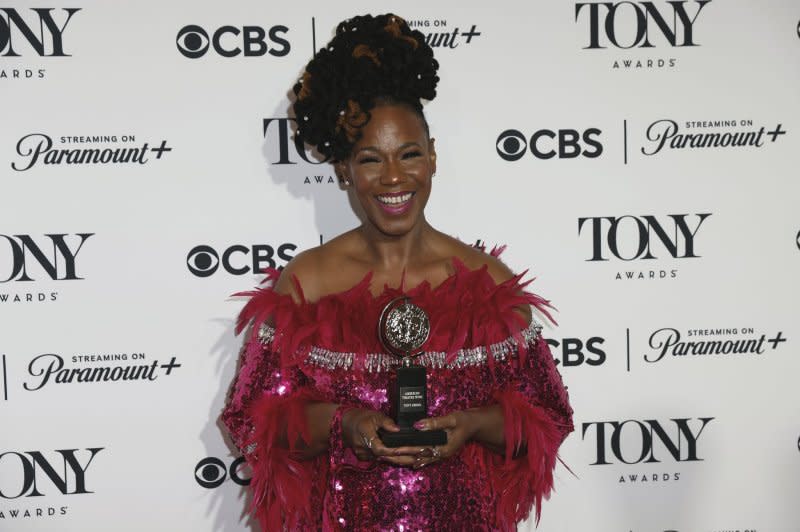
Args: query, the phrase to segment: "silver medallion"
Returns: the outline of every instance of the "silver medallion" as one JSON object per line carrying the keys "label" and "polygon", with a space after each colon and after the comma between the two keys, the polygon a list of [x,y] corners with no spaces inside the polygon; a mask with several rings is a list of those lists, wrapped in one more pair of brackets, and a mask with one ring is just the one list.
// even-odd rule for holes
{"label": "silver medallion", "polygon": [[428,339],[430,332],[430,324],[428,316],[422,308],[410,302],[409,297],[400,297],[391,301],[383,308],[379,321],[379,336],[384,347],[393,354],[405,357],[416,354]]}

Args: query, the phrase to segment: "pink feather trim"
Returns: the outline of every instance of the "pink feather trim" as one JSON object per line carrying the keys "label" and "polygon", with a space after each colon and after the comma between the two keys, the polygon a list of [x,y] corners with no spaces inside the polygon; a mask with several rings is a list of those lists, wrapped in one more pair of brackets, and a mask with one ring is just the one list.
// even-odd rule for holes
{"label": "pink feather trim", "polygon": [[[502,407],[504,415],[504,431],[506,445],[504,463],[499,467],[490,469],[496,493],[500,494],[498,518],[507,520],[503,525],[512,529],[516,523],[527,518],[531,507],[535,506],[535,516],[537,525],[540,519],[542,499],[548,499],[553,488],[553,473],[556,463],[558,449],[564,437],[564,433],[542,407],[531,405],[529,400],[516,391],[506,391],[496,394],[495,398]],[[521,452],[522,456],[515,456]]]}
{"label": "pink feather trim", "polygon": [[400,295],[409,295],[432,316],[432,328],[426,351],[446,351],[450,361],[464,345],[486,346],[514,335],[523,357],[526,346],[519,332],[527,325],[517,309],[530,304],[554,324],[549,301],[525,290],[533,280],[522,281],[526,271],[496,285],[486,265],[471,271],[459,258],[453,258],[454,273],[434,288],[427,281],[409,289],[385,287],[377,297],[370,292],[371,273],[367,274],[360,282],[348,290],[324,296],[315,302],[300,301],[296,304],[291,295],[274,292],[273,286],[280,274],[277,270],[269,269],[263,287],[233,295],[250,297],[238,317],[236,331],[240,332],[252,323],[253,327],[251,334],[255,335],[262,323],[270,320],[279,333],[273,341],[272,350],[280,353],[283,366],[299,363],[314,344],[335,351],[353,352],[355,368],[363,368],[367,354],[383,351],[377,335],[363,334],[364,323],[377,323],[382,307],[391,299]]}
{"label": "pink feather trim", "polygon": [[325,484],[319,480],[327,477],[328,463],[323,454],[311,460],[299,460],[298,441],[308,442],[310,438],[305,408],[310,401],[319,400],[306,389],[290,396],[266,395],[253,403],[250,411],[255,429],[248,443],[257,443],[250,461],[252,476],[250,487],[253,496],[251,512],[255,514],[263,530],[295,530],[310,526],[317,521],[311,508],[319,508],[322,498],[321,490]]}

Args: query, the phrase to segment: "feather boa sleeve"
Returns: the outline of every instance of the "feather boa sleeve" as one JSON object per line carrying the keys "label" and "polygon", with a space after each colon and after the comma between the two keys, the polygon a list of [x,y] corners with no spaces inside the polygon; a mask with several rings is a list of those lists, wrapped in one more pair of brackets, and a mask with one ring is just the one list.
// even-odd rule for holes
{"label": "feather boa sleeve", "polygon": [[[283,364],[276,339],[258,338],[260,325],[274,316],[280,320],[282,305],[291,305],[291,297],[278,294],[268,286],[248,294],[251,298],[239,316],[237,333],[252,323],[252,332],[247,336],[240,360],[240,366],[221,417],[235,445],[241,450],[252,470],[250,489],[253,497],[251,510],[256,516],[263,530],[314,528],[317,519],[310,509],[320,505],[328,466],[327,461],[321,455],[311,460],[300,460],[298,447],[310,441],[305,408],[309,402],[323,399],[307,385],[306,379],[295,363]],[[276,270],[268,271],[267,282],[274,282],[278,275]]]}
{"label": "feather boa sleeve", "polygon": [[572,411],[567,393],[547,343],[539,336],[529,348],[528,356],[520,359],[519,373],[513,385],[496,392],[493,399],[501,406],[504,416],[505,452],[503,458],[491,452],[491,458],[495,466],[490,469],[495,491],[501,496],[497,515],[503,529],[513,530],[518,522],[528,518],[531,508],[535,508],[536,523],[540,519],[542,498],[548,499],[553,488],[553,475],[560,445],[569,433],[573,431]]}
{"label": "feather boa sleeve", "polygon": [[[440,323],[452,331],[456,345],[460,345],[467,334],[475,344],[484,344],[488,351],[490,343],[511,334],[517,343],[518,355],[509,369],[514,374],[509,384],[493,392],[493,400],[503,410],[505,447],[503,457],[477,443],[468,443],[464,450],[468,462],[488,467],[494,493],[498,494],[497,523],[501,530],[516,530],[517,523],[527,518],[534,507],[537,524],[540,518],[542,499],[548,499],[553,488],[553,475],[561,443],[573,430],[572,411],[566,389],[546,341],[540,336],[531,342],[525,340],[520,332],[527,323],[515,309],[530,305],[551,322],[556,323],[549,311],[553,308],[549,301],[527,290],[528,285],[536,279],[523,280],[527,270],[495,286],[489,276],[484,275],[471,279],[471,289],[462,295],[458,306],[470,308],[471,326],[466,335],[459,326],[460,320],[455,319],[450,324],[443,318]],[[492,249],[491,256],[499,257],[503,247]],[[496,363],[489,357],[490,366]]]}

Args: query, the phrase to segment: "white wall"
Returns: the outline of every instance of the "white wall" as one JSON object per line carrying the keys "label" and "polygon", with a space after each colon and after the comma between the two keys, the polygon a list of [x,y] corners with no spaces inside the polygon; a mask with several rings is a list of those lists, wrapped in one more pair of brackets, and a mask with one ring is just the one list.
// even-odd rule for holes
{"label": "white wall", "polygon": [[[618,48],[608,42],[605,5],[576,8],[576,2],[407,2],[398,13],[428,33],[457,31],[454,48],[436,48],[442,83],[427,111],[440,160],[427,213],[434,225],[464,240],[509,244],[505,259],[512,268],[539,276],[533,288],[556,304],[560,326],[550,331],[574,407],[576,430],[562,446],[562,457],[575,474],[559,468],[556,493],[545,506],[539,531],[796,531],[798,527],[800,404],[797,391],[798,269],[800,262],[797,163],[800,4],[790,1],[712,0],[682,3],[692,34],[666,1],[620,3],[611,26],[618,43],[629,47],[636,37],[636,10],[641,10],[650,47]],[[214,466],[236,460],[216,419],[233,375],[239,340],[232,335],[233,318],[243,302],[227,295],[253,286],[252,246],[270,246],[280,266],[286,258],[354,226],[356,218],[329,165],[309,165],[289,146],[290,164],[280,164],[279,123],[272,121],[263,134],[264,119],[287,117],[289,88],[312,53],[312,19],[320,48],[339,20],[356,14],[401,8],[394,4],[361,1],[333,8],[329,2],[76,2],[10,2],[0,9],[0,351],[0,530],[247,530],[244,488]],[[196,60],[178,53],[178,31],[193,23],[212,33],[222,26],[287,27],[288,54],[222,57],[212,49]],[[588,132],[577,157],[538,158],[528,151],[515,161],[502,160],[496,147],[513,148],[500,134],[513,128],[529,140],[539,130]],[[759,132],[759,146],[664,149],[653,155],[647,127],[671,119],[683,134]],[[52,149],[139,148],[148,143],[144,164],[48,164],[25,155],[45,138],[53,139]],[[75,383],[42,382],[42,368],[58,359],[65,369],[148,364],[154,380]],[[678,332],[681,342],[759,340],[762,353],[666,356],[655,362],[669,327]],[[193,275],[188,267],[207,269],[208,254],[187,256],[198,245],[211,246],[219,255],[236,244],[229,261],[241,274],[228,273],[222,265],[206,278]],[[647,4],[677,26],[674,46],[665,38]],[[11,9],[45,42],[40,54],[21,33]],[[198,463],[209,456],[211,464],[197,469],[219,487],[204,488],[195,479]],[[75,356],[126,354],[126,360],[82,361]],[[52,8],[53,26],[41,25],[34,8]],[[591,10],[598,11],[597,49],[591,49]],[[109,141],[66,143],[66,137],[116,136]],[[41,466],[48,463],[68,481],[59,487]],[[635,258],[640,244],[639,226],[653,259]],[[595,223],[599,228],[601,260],[593,260]],[[230,50],[243,40],[227,33],[220,42]],[[651,222],[659,223],[675,250],[665,246]],[[536,144],[541,152],[558,144],[545,135]],[[658,429],[680,449],[672,456]],[[267,48],[281,53],[285,45],[267,39]],[[153,152],[164,140],[171,151]],[[80,8],[67,23],[67,8]],[[694,124],[730,120],[732,125]]]}

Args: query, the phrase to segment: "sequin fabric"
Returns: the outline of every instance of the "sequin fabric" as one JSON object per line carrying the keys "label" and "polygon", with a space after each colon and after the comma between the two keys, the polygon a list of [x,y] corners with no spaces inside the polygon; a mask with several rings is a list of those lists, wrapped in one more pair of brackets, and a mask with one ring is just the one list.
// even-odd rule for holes
{"label": "sequin fabric", "polygon": [[[297,304],[267,287],[245,294],[251,297],[240,318],[240,326],[250,324],[254,327],[242,353],[240,368],[222,417],[234,440],[253,467],[254,508],[264,530],[368,530],[391,531],[510,530],[534,508],[539,513],[542,499],[549,495],[558,446],[574,428],[567,392],[538,326],[527,326],[514,308],[528,304],[547,314],[547,302],[524,290],[521,275],[497,286],[485,268],[471,270],[454,258],[455,274],[434,289],[425,283],[409,290],[387,288],[376,297],[369,290],[369,276],[350,290],[322,298],[318,302]],[[502,456],[472,441],[457,455],[415,471],[376,461],[361,462],[341,442],[340,415],[332,423],[329,451],[323,456],[303,462],[275,443],[278,432],[303,434],[303,403],[318,400],[391,413],[387,393],[393,376],[392,365],[379,357],[386,355],[377,337],[376,324],[382,307],[398,295],[408,295],[430,315],[431,334],[425,349],[432,354],[428,360],[428,407],[430,416],[498,403],[504,406],[506,453]]]}

